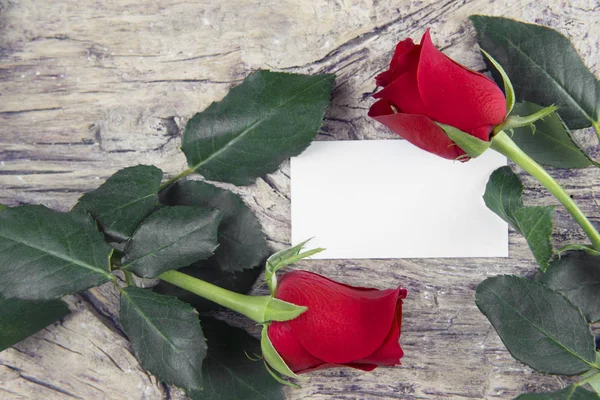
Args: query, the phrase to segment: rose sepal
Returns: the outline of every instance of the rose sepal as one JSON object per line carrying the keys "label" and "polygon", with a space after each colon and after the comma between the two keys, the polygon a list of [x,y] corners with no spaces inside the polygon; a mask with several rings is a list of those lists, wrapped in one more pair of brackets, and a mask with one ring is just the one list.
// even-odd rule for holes
{"label": "rose sepal", "polygon": [[293,383],[284,379],[279,376],[265,360],[263,360],[263,361],[265,368],[270,375],[278,382],[284,385],[297,389],[301,388],[301,386]]}
{"label": "rose sepal", "polygon": [[[456,145],[464,151],[469,158],[476,158],[485,152],[490,146],[490,142],[482,140],[458,129],[452,126],[435,122]],[[466,155],[463,155],[457,159],[459,160]]]}
{"label": "rose sepal", "polygon": [[302,259],[310,257],[325,250],[324,248],[318,248],[306,251],[307,252],[300,253],[304,246],[311,238],[295,246],[285,249],[274,254],[269,257],[266,262],[265,273],[265,279],[271,295],[274,297],[276,293],[277,285],[276,272],[280,269],[288,265],[293,264]]}
{"label": "rose sepal", "polygon": [[279,382],[295,388],[300,388],[300,386],[281,378],[277,373],[292,378],[302,380],[302,377],[299,376],[292,371],[279,354],[273,345],[268,335],[268,330],[269,324],[264,324],[261,334],[261,348],[265,362],[265,365],[269,373]]}
{"label": "rose sepal", "polygon": [[530,126],[535,134],[535,128],[534,121],[542,120],[548,116],[552,114],[559,108],[554,105],[552,105],[542,109],[535,113],[524,117],[516,115],[511,115],[507,117],[503,123],[499,125],[494,129],[495,135],[501,131],[510,131],[513,129],[526,126]]}
{"label": "rose sepal", "polygon": [[488,53],[485,50],[481,49],[480,50],[501,75],[503,81],[504,89],[506,100],[506,115],[509,115],[513,108],[515,104],[515,95],[514,88],[507,74],[500,64]]}
{"label": "rose sepal", "polygon": [[288,321],[296,318],[303,313],[308,310],[308,307],[302,306],[298,306],[294,304],[281,300],[275,298],[271,298],[271,299],[267,304],[264,314],[264,322],[277,321],[281,322],[284,321]]}

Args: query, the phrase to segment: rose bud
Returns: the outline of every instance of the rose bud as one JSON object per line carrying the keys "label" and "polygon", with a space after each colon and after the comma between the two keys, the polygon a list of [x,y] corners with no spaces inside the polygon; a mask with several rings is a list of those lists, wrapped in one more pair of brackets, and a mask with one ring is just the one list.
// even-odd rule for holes
{"label": "rose bud", "polygon": [[403,138],[422,149],[448,159],[457,159],[466,153],[454,143],[436,123],[448,125],[484,141],[489,141],[494,127],[502,123],[507,115],[506,99],[500,88],[490,79],[455,62],[434,47],[428,29],[423,36],[420,44],[415,45],[411,39],[406,39],[397,45],[388,70],[376,76],[376,84],[384,88],[372,96],[380,100],[371,106],[368,115],[384,125]]}
{"label": "rose bud", "polygon": [[294,271],[283,275],[276,292],[276,298],[308,309],[296,318],[288,321],[271,323],[268,328],[268,336],[275,349],[292,372],[301,373],[324,368],[346,366],[368,371],[380,366],[391,366],[398,365],[403,354],[399,341],[402,317],[402,299],[406,297],[407,291],[400,287],[396,289],[381,290],[370,288],[354,287],[333,281],[317,274],[305,271]]}

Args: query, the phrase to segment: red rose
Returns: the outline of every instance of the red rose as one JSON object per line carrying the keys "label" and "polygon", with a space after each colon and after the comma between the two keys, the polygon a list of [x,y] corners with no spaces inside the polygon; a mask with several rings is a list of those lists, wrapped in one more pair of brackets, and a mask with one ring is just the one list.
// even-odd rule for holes
{"label": "red rose", "polygon": [[424,34],[420,44],[416,46],[410,38],[397,44],[389,69],[376,77],[376,84],[384,88],[373,96],[379,99],[370,109],[368,115],[383,124],[397,134],[420,148],[448,159],[455,159],[465,152],[452,142],[435,122],[450,125],[483,140],[488,141],[493,128],[503,122],[507,113],[505,95],[492,80],[453,61],[434,47],[428,30]]}
{"label": "red rose", "polygon": [[283,275],[278,286],[276,298],[296,305],[308,307],[308,310],[293,320],[282,322],[273,322],[268,329],[268,335],[274,347],[292,371],[298,373],[330,367],[347,366],[369,371],[379,366],[389,366],[398,365],[403,354],[399,341],[401,331],[402,309],[402,299],[406,297],[407,290],[401,288],[385,290],[348,286],[307,271],[294,271]]}

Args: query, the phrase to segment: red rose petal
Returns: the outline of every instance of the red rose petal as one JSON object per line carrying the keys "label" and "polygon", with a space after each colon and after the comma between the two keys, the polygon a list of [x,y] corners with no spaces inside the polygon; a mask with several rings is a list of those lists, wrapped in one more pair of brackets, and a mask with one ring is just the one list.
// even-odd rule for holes
{"label": "red rose petal", "polygon": [[368,116],[372,118],[387,115],[394,114],[394,110],[391,108],[391,104],[388,100],[382,99],[373,104],[370,108],[368,112]]}
{"label": "red rose petal", "polygon": [[[454,126],[470,134],[472,129],[487,125],[493,126],[502,123],[506,115],[506,100],[501,90],[494,82],[483,75],[468,69],[453,61],[437,49],[432,43],[429,31],[426,31],[421,41],[421,52],[417,75],[420,96],[427,110],[427,115],[434,121]],[[481,140],[489,140],[489,134],[480,130],[476,133]]]}
{"label": "red rose petal", "polygon": [[292,329],[294,336],[307,351],[316,357],[328,363],[344,364],[367,357],[378,349],[384,342],[388,335],[395,317],[396,303],[401,290],[358,290],[306,271],[294,271],[283,275],[277,293],[277,298],[299,305],[309,307],[308,310],[295,319],[288,322]]}
{"label": "red rose petal", "polygon": [[284,360],[290,369],[295,372],[307,372],[307,370],[313,370],[325,364],[322,360],[318,359],[303,348],[293,334],[290,325],[286,322],[272,322],[268,329],[268,335],[273,345],[279,354]]}
{"label": "red rose petal", "polygon": [[400,364],[400,359],[404,354],[399,342],[401,332],[402,314],[402,300],[398,299],[395,316],[392,327],[383,345],[373,354],[363,359],[355,361],[359,364],[363,363],[368,364],[375,363],[380,366],[392,366]]}
{"label": "red rose petal", "polygon": [[415,60],[413,56],[407,56],[412,49],[420,46],[415,46],[413,40],[409,38],[398,43],[397,45],[388,70],[376,76],[376,84],[379,86],[387,86],[396,77],[400,75],[408,69],[408,63],[414,60],[415,64],[418,62],[418,54]]}
{"label": "red rose petal", "polygon": [[430,118],[421,115],[398,113],[394,113],[387,100],[378,100],[370,109],[368,115],[384,125],[389,129],[411,143],[424,150],[445,158],[454,160],[464,153],[460,148],[451,141],[441,128],[434,123]]}
{"label": "red rose petal", "polygon": [[427,114],[425,106],[421,99],[417,82],[417,65],[420,51],[420,47],[415,46],[410,52],[411,58],[410,62],[404,73],[395,77],[393,81],[380,91],[374,94],[373,97],[379,99],[385,99],[391,102],[399,111],[410,114]]}

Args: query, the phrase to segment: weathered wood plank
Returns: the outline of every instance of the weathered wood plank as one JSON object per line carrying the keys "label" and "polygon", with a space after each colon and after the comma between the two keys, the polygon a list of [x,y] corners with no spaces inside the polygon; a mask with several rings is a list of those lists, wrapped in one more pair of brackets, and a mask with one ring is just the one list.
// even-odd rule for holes
{"label": "weathered wood plank", "polygon": [[161,384],[141,367],[131,352],[126,339],[113,322],[100,315],[86,303],[71,295],[68,300],[72,313],[61,321],[50,326],[0,354],[0,399],[71,399],[156,399],[161,397],[164,390]]}
{"label": "weathered wood plank", "polygon": [[[600,77],[600,8],[596,0],[549,0],[542,2],[523,0],[409,1],[382,2],[377,0],[252,0],[180,2],[160,0],[97,2],[89,0],[46,2],[0,0],[0,204],[40,203],[65,211],[84,193],[120,168],[139,163],[155,164],[171,175],[185,169],[185,159],[178,150],[182,127],[192,115],[222,97],[251,70],[261,68],[309,73],[334,71],[338,76],[332,105],[318,140],[396,138],[365,116],[375,87],[372,77],[385,68],[396,41],[410,35],[416,39],[430,26],[435,44],[470,68],[484,69],[467,16],[476,13],[508,16],[555,27],[572,39],[587,65]],[[473,304],[474,288],[485,277],[502,273],[532,274],[536,266],[523,238],[510,232],[510,259],[430,259],[349,261],[302,261],[302,267],[351,284],[389,287],[401,283],[408,288],[402,342],[406,354],[401,367],[365,373],[342,369],[313,372],[300,390],[285,389],[288,399],[376,399],[511,398],[523,391],[553,390],[565,384],[560,378],[535,373],[512,359],[491,327]],[[70,299],[74,314],[0,355],[0,393],[2,398],[133,398],[154,399],[182,396],[178,391],[165,389],[140,369],[115,323],[116,294],[109,285]],[[290,240],[289,162],[281,170],[248,187],[233,188],[257,214],[274,250],[284,247]],[[554,172],[595,223],[600,225],[600,172],[596,169]],[[555,242],[560,245],[585,238],[562,208],[558,208]],[[525,175],[526,201],[532,204],[551,204],[553,199]],[[578,135],[600,157],[594,135],[589,130]],[[225,314],[240,324],[253,329],[245,320]]]}

